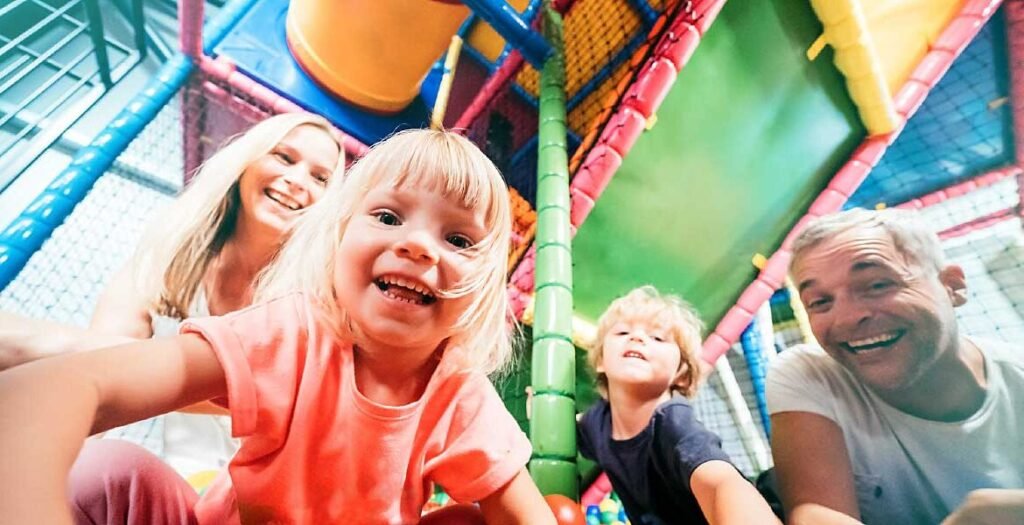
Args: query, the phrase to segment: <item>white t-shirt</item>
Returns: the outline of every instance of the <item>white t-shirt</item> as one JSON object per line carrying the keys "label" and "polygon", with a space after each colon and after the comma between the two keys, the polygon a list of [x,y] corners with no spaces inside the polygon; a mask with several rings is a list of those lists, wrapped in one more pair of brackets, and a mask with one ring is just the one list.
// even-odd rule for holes
{"label": "white t-shirt", "polygon": [[[103,438],[120,439],[140,445],[159,457],[185,478],[204,471],[216,471],[225,468],[238,449],[239,441],[231,437],[231,417],[225,416],[172,412],[111,430],[105,434]],[[177,335],[181,320],[151,313],[153,337],[168,337]],[[193,302],[189,318],[210,316],[204,292],[200,291]]]}
{"label": "white t-shirt", "polygon": [[975,414],[962,421],[950,423],[926,420],[902,412],[889,405],[855,379],[853,375],[817,347],[802,345],[782,353],[769,369],[766,386],[769,413],[797,411],[819,414],[834,421],[842,430],[853,469],[861,519],[867,524],[937,524],[962,503],[968,492],[980,488],[1024,488],[1024,351],[994,341],[975,341],[983,351],[988,388],[982,406]]}

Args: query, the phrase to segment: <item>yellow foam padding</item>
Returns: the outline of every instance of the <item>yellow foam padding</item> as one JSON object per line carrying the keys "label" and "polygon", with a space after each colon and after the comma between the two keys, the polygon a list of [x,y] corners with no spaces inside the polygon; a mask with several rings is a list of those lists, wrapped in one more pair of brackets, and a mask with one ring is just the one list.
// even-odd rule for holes
{"label": "yellow foam padding", "polygon": [[900,123],[875,45],[871,37],[864,12],[858,0],[811,0],[812,7],[822,23],[824,40],[836,51],[834,61],[837,68],[847,79],[847,88],[870,135],[884,134],[894,130]]}
{"label": "yellow foam padding", "polygon": [[395,0],[387,2],[368,2],[356,0],[291,0],[286,21],[287,42],[294,56],[308,74],[329,90],[352,103],[375,112],[394,113],[403,110],[419,93],[420,85],[432,66],[447,48],[452,37],[469,14],[469,9],[460,2],[409,0]]}
{"label": "yellow foam padding", "polygon": [[219,473],[219,471],[213,470],[209,470],[207,471],[201,471],[189,476],[186,480],[189,484],[197,493],[201,493],[212,483]]}
{"label": "yellow foam padding", "polygon": [[824,39],[835,49],[835,66],[846,76],[849,94],[859,109],[861,118],[871,135],[888,133],[901,123],[892,102],[892,97],[904,84],[942,31],[963,6],[964,0],[812,0],[812,7],[824,25]]}
{"label": "yellow foam padding", "polygon": [[[481,19],[477,18],[466,39],[467,45],[474,48],[492,63],[498,59],[504,49],[506,42],[492,27]],[[508,2],[515,10],[521,14],[525,11],[531,0],[509,0]]]}
{"label": "yellow foam padding", "polygon": [[900,89],[928,51],[930,46],[947,26],[954,16],[961,11],[966,0],[863,0],[864,8],[869,30],[880,54],[882,67],[890,92],[895,93]]}

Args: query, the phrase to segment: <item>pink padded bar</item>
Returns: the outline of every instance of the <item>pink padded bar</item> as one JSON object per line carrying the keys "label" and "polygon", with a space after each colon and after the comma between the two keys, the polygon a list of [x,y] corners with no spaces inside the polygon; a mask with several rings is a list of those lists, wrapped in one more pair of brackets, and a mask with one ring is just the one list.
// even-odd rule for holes
{"label": "pink padded bar", "polygon": [[512,49],[504,61],[483,85],[476,96],[454,125],[454,129],[465,130],[469,127],[492,100],[494,96],[502,91],[508,83],[520,69],[524,62],[522,55],[517,50]]}
{"label": "pink padded bar", "polygon": [[902,209],[919,209],[939,203],[952,198],[958,197],[975,190],[989,186],[1009,177],[1020,176],[1024,171],[1018,166],[1003,167],[983,174],[966,181],[963,181],[918,198],[912,199],[896,206]]}
{"label": "pink padded bar", "polygon": [[180,47],[183,53],[195,60],[203,56],[202,43],[202,35],[204,4],[203,0],[178,0],[179,15]]}
{"label": "pink padded bar", "polygon": [[[212,59],[203,55],[198,62],[199,69],[210,78],[218,81],[251,98],[259,104],[266,106],[275,113],[296,112],[301,112],[305,110],[242,73],[236,70],[235,66],[226,59]],[[346,153],[357,159],[368,151],[368,147],[349,135],[342,133],[343,138],[342,143]]]}
{"label": "pink padded bar", "polygon": [[982,230],[1005,220],[1018,217],[1016,206],[982,216],[970,221],[939,232],[940,239],[945,240],[966,235],[975,231]]}

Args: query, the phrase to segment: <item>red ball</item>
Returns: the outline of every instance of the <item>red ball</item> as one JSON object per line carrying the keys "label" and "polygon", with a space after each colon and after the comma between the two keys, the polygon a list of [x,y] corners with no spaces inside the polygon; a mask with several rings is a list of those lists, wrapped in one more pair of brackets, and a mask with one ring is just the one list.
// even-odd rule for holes
{"label": "red ball", "polygon": [[563,495],[558,494],[546,495],[545,500],[551,509],[559,525],[586,525],[586,520],[579,503]]}

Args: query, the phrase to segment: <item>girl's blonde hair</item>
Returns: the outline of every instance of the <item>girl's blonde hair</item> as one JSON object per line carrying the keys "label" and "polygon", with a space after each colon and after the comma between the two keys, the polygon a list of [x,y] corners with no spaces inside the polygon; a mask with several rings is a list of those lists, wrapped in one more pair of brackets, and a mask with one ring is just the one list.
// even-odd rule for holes
{"label": "girl's blonde hair", "polygon": [[345,166],[345,155],[338,135],[323,117],[307,113],[288,113],[267,118],[233,139],[205,162],[181,194],[149,228],[134,256],[133,266],[136,286],[156,314],[182,318],[186,317],[209,266],[225,243],[233,234],[240,206],[239,179],[252,163],[272,150],[286,135],[299,126],[311,126],[324,130],[339,146],[338,164],[332,168],[331,179],[340,178]]}
{"label": "girl's blonde hair", "polygon": [[472,248],[476,267],[464,281],[439,295],[445,298],[473,295],[472,302],[458,320],[449,347],[458,353],[454,361],[460,369],[480,371],[486,374],[503,370],[511,358],[511,317],[505,288],[511,221],[508,190],[497,168],[473,143],[458,134],[445,131],[420,129],[400,132],[377,144],[350,169],[341,185],[331,185],[317,206],[301,218],[275,262],[267,267],[257,286],[256,300],[261,301],[296,291],[308,292],[327,310],[334,328],[347,338],[352,335],[349,317],[337,304],[333,276],[337,250],[350,220],[363,199],[371,189],[385,185],[396,187],[419,187],[438,192],[464,207],[483,210],[488,235]]}
{"label": "girl's blonde hair", "polygon": [[680,366],[669,390],[687,397],[695,395],[698,386],[699,372],[698,353],[701,347],[704,324],[695,309],[686,301],[675,295],[660,293],[654,286],[646,285],[635,289],[612,302],[598,321],[596,341],[588,350],[587,361],[596,374],[598,389],[602,396],[608,398],[608,380],[605,374],[596,372],[603,356],[604,340],[610,329],[618,322],[643,322],[650,326],[667,330],[680,350]]}

